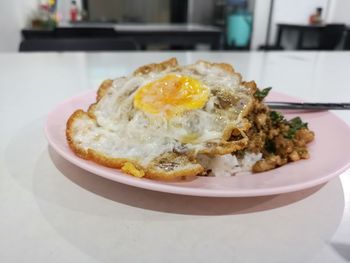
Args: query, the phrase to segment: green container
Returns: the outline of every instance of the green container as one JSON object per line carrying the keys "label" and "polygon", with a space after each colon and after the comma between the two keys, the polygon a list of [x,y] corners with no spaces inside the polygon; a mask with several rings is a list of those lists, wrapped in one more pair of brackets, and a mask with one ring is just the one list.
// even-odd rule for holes
{"label": "green container", "polygon": [[247,47],[250,41],[251,34],[252,30],[252,16],[250,13],[241,11],[243,12],[238,12],[233,14],[228,17],[227,30],[227,43],[229,46],[240,47]]}

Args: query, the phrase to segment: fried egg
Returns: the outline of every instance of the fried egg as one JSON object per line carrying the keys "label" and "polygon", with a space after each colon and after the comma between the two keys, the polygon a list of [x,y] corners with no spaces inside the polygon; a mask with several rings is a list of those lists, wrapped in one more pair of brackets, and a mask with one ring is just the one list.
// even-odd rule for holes
{"label": "fried egg", "polygon": [[66,133],[68,142],[73,151],[82,158],[88,159],[109,167],[120,168],[126,173],[139,177],[144,177],[160,179],[169,179],[184,176],[200,174],[204,169],[197,161],[197,155],[202,154],[211,156],[227,154],[244,148],[248,142],[245,132],[251,125],[246,117],[251,110],[253,99],[253,90],[241,80],[240,74],[236,73],[231,66],[224,64],[218,64],[201,61],[191,65],[179,66],[175,58],[158,64],[152,64],[141,67],[129,76],[106,81],[101,86],[99,90],[96,103],[92,104],[87,112],[79,110],[72,114],[67,123]]}

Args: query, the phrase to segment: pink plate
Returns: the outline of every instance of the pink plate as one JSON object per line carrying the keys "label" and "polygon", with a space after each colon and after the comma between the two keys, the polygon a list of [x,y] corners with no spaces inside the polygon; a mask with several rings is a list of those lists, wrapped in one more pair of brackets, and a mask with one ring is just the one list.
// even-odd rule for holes
{"label": "pink plate", "polygon": [[[57,106],[48,116],[45,128],[45,132],[50,145],[65,159],[81,168],[98,175],[121,183],[147,189],[171,193],[198,196],[227,197],[260,196],[291,192],[315,186],[326,182],[346,170],[350,165],[350,142],[349,138],[350,132],[350,127],[336,116],[328,111],[316,112],[284,112],[287,119],[291,118],[297,115],[310,124],[309,128],[315,132],[316,138],[309,146],[311,158],[286,165],[275,170],[257,174],[244,173],[229,177],[197,177],[193,180],[189,180],[177,182],[166,182],[134,177],[123,173],[116,169],[107,168],[78,157],[71,151],[66,142],[65,133],[66,122],[70,115],[78,108],[87,109],[89,105],[95,101],[95,92],[91,91],[70,99]],[[267,100],[274,101],[293,101],[290,97],[272,91]]]}

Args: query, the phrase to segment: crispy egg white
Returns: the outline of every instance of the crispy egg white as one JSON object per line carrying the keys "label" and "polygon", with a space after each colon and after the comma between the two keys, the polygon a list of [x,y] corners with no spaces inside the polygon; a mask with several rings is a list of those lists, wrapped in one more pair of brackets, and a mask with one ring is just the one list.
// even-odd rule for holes
{"label": "crispy egg white", "polygon": [[171,67],[158,71],[153,71],[143,74],[134,74],[130,76],[115,79],[104,95],[94,106],[93,113],[94,119],[85,117],[75,121],[73,139],[75,144],[85,150],[91,149],[111,158],[119,158],[126,159],[138,164],[145,170],[152,161],[166,153],[174,153],[195,156],[200,153],[210,153],[213,146],[219,144],[223,139],[228,140],[233,129],[241,129],[244,125],[243,119],[245,110],[252,102],[252,96],[250,90],[242,84],[240,75],[226,70],[218,65],[200,61],[192,65]]}

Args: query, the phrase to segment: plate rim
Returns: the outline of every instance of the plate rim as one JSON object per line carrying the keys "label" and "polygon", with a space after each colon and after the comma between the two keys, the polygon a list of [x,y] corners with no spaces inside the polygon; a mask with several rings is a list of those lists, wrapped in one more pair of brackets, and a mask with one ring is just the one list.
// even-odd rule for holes
{"label": "plate rim", "polygon": [[[116,169],[116,176],[112,177],[107,171],[98,169],[99,165],[91,161],[80,158],[72,153],[68,154],[61,146],[56,144],[49,131],[50,117],[53,114],[61,107],[66,104],[86,96],[90,96],[97,90],[87,90],[89,91],[82,92],[63,101],[55,106],[46,116],[44,127],[44,132],[50,146],[62,157],[67,161],[82,169],[101,177],[116,182],[139,188],[166,193],[185,195],[189,196],[210,197],[248,197],[267,196],[293,192],[299,191],[320,185],[327,182],[350,168],[350,161],[341,167],[329,174],[320,178],[316,178],[305,182],[291,184],[284,186],[263,188],[261,189],[244,189],[244,191],[240,191],[236,189],[232,190],[199,188],[189,187],[184,187],[176,185],[164,184],[165,181],[161,181],[162,184],[155,180],[144,178],[139,178],[123,174],[123,173]],[[329,114],[343,125],[345,125],[350,131],[350,125],[331,111],[328,111]],[[280,92],[273,91],[274,94],[284,96],[294,100],[298,99]]]}

